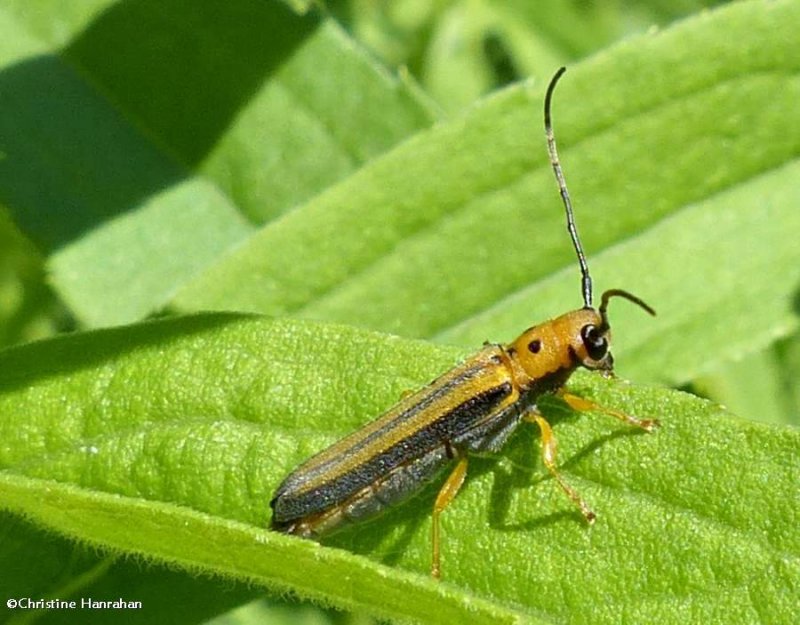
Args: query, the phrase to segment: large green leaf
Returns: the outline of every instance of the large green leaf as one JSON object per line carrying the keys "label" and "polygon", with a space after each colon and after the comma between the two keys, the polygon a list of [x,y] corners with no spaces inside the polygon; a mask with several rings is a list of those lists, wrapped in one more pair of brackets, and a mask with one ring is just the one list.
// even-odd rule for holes
{"label": "large green leaf", "polygon": [[312,11],[300,17],[279,1],[243,0],[227,3],[197,3],[186,0],[138,0],[134,2],[90,2],[94,11],[33,10],[28,2],[0,8],[0,100],[4,105],[0,124],[0,197],[22,229],[48,253],[52,284],[83,324],[104,325],[139,319],[164,304],[175,289],[250,233],[252,223],[273,219],[354,170],[412,132],[431,123],[432,113],[413,88],[387,73],[355,46],[336,24]]}
{"label": "large green leaf", "polygon": [[[741,357],[798,327],[792,299],[800,281],[800,249],[793,236],[800,226],[797,154],[800,150],[800,83],[795,39],[800,10],[797,2],[741,3],[683,23],[662,33],[637,37],[569,70],[558,87],[554,111],[562,158],[598,288],[623,287],[640,294],[660,312],[657,322],[634,325],[635,314],[615,305],[612,318],[624,351],[629,332],[642,350],[627,357],[623,372],[638,378],[683,383],[732,356]],[[471,346],[486,338],[509,338],[522,327],[579,304],[577,270],[544,147],[541,128],[542,81],[503,90],[458,119],[419,134],[282,219],[263,228],[238,249],[189,282],[174,298],[175,310],[222,308],[341,321],[415,337],[430,337]]]}
{"label": "large green leaf", "polygon": [[584,623],[717,621],[789,623],[793,619],[800,574],[800,538],[797,515],[800,431],[738,420],[714,405],[674,391],[624,385],[589,374],[577,377],[574,389],[603,404],[663,421],[661,430],[646,435],[599,416],[575,417],[555,401],[545,406],[561,443],[560,460],[566,475],[598,512],[598,521],[590,530],[539,464],[533,428],[524,428],[500,459],[473,459],[467,486],[443,516],[444,583],[429,579],[429,516],[434,489],[376,521],[329,538],[328,547],[267,531],[270,497],[282,477],[302,460],[393,403],[406,390],[425,382],[460,357],[460,351],[334,325],[217,314],[182,318],[53,339],[0,352],[0,497],[3,507],[68,536],[122,552],[250,582],[382,616],[437,623],[568,622]]}
{"label": "large green leaf", "polygon": [[[2,505],[46,528],[41,533],[3,516],[0,585],[30,596],[139,589],[152,610],[138,615],[150,622],[175,622],[171,598],[201,593],[208,602],[182,617],[197,620],[232,603],[217,596],[225,588],[252,582],[383,615],[444,622],[572,621],[793,622],[798,585],[797,433],[743,423],[702,402],[662,391],[602,386],[580,377],[581,388],[609,404],[662,418],[664,429],[651,436],[619,436],[626,430],[599,418],[575,419],[552,407],[566,474],[597,509],[601,519],[588,531],[537,463],[535,434],[521,433],[504,460],[473,460],[468,485],[445,516],[445,583],[437,588],[428,581],[428,514],[434,490],[382,520],[325,541],[346,553],[265,534],[271,490],[296,462],[371,417],[465,353],[332,327],[203,316],[26,346],[1,356]],[[333,319],[476,347],[484,338],[509,338],[528,324],[578,304],[576,271],[540,137],[542,80],[495,95],[465,116],[419,136],[380,160],[372,158],[431,119],[410,89],[387,76],[325,19],[295,17],[269,2],[226,3],[268,13],[297,37],[277,82],[252,83],[282,38],[263,40],[264,22],[215,21],[196,3],[151,1],[50,3],[8,0],[0,11],[0,96],[0,193],[23,231],[50,251],[54,284],[86,324],[140,318],[189,281],[173,307],[262,310]],[[571,68],[556,94],[555,119],[563,158],[598,288],[620,286],[635,290],[660,310],[655,322],[632,308],[614,305],[615,353],[624,376],[682,382],[722,360],[760,354],[727,376],[737,386],[739,410],[782,410],[797,418],[798,335],[768,355],[762,346],[797,327],[796,177],[798,137],[796,3],[747,2],[635,39]],[[53,527],[65,536],[154,561],[224,575],[218,586],[164,578],[130,561],[129,582],[102,556],[96,560],[51,535]],[[249,220],[267,219],[307,199],[308,203],[259,232],[229,264],[223,254],[251,231]],[[206,36],[202,46],[169,47],[176,66],[153,57],[175,34],[175,42]],[[286,94],[320,96],[311,110]],[[214,67],[224,67],[225,81],[201,80]],[[362,95],[359,86],[381,104],[359,110]],[[44,622],[67,622],[72,613],[49,614]],[[194,281],[195,270],[211,262],[219,265]],[[174,534],[185,522],[197,535]],[[346,86],[316,83],[341,76]],[[43,616],[16,612],[22,622]]]}
{"label": "large green leaf", "polygon": [[[16,515],[4,512],[0,516],[0,538],[2,542],[0,553],[0,587],[6,600],[24,598],[74,600],[79,606],[82,599],[106,600],[123,598],[142,602],[142,609],[127,614],[126,622],[175,623],[205,622],[209,616],[237,606],[264,592],[260,589],[228,583],[223,588],[217,580],[189,575],[185,572],[109,554],[99,554],[96,546],[59,539],[50,528],[36,527]],[[42,611],[21,609],[0,611],[0,621],[13,625],[36,622],[70,625],[78,620],[82,623],[107,623],[110,619],[108,611],[57,609]]]}

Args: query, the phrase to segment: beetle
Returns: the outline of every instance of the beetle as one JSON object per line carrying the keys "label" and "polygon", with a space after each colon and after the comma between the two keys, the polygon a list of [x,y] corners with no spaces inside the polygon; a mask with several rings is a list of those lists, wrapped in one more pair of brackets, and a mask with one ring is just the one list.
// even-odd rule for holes
{"label": "beetle", "polygon": [[572,206],[558,156],[551,120],[551,101],[556,84],[565,71],[562,66],[550,81],[545,95],[544,122],[549,156],[565,209],[568,231],[580,265],[583,307],[531,327],[509,344],[489,344],[415,393],[406,396],[377,419],[309,459],[283,480],[271,500],[273,530],[314,539],[347,523],[365,520],[410,497],[447,467],[455,464],[439,491],[433,506],[431,575],[440,578],[440,516],[459,491],[465,479],[470,453],[499,453],[522,421],[533,421],[541,430],[543,463],[589,524],[594,522],[596,515],[570,484],[561,476],[557,466],[557,442],[550,425],[537,408],[537,401],[546,394],[557,394],[574,410],[603,412],[648,432],[658,427],[658,420],[636,418],[569,393],[564,385],[579,366],[611,375],[614,362],[609,348],[610,328],[607,312],[611,298],[624,298],[655,316],[655,311],[638,297],[619,288],[604,291],[598,309],[592,305],[592,283],[586,259],[577,231]]}

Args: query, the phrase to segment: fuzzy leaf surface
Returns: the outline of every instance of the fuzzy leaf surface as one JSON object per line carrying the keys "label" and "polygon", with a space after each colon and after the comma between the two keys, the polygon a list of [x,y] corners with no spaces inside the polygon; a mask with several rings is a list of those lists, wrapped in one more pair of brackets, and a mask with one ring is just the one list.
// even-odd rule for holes
{"label": "fuzzy leaf surface", "polygon": [[575,415],[555,400],[543,405],[561,443],[559,459],[566,477],[594,507],[599,521],[589,529],[540,464],[534,428],[522,428],[501,457],[472,459],[467,485],[443,516],[444,584],[429,579],[429,516],[436,485],[379,519],[328,538],[323,545],[268,531],[269,501],[278,483],[298,463],[394,404],[406,389],[419,387],[465,354],[461,351],[329,324],[216,314],[187,317],[64,337],[7,350],[0,354],[0,420],[3,507],[66,535],[120,552],[233,578],[389,618],[431,622],[556,622],[599,623],[704,620],[791,622],[800,575],[800,539],[797,515],[800,433],[792,428],[755,424],[733,417],[715,405],[678,392],[605,381],[593,375],[577,375],[572,389],[614,409],[662,419],[662,428],[653,434],[642,434],[601,416]]}

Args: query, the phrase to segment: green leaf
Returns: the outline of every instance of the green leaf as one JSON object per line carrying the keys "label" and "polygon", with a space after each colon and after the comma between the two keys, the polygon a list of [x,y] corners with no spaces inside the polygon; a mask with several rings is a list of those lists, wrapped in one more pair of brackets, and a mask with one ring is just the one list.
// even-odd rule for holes
{"label": "green leaf", "polygon": [[800,387],[796,382],[800,377],[800,333],[796,333],[776,346],[777,357],[781,368],[781,395],[785,401],[786,422],[800,426]]}
{"label": "green leaf", "polygon": [[790,407],[785,369],[774,345],[762,351],[749,355],[747,359],[729,363],[710,374],[702,376],[693,382],[692,390],[705,397],[725,403],[726,407],[737,414],[745,415],[763,422],[788,424],[792,422],[792,417],[800,416],[800,410],[795,406]]}
{"label": "green leaf", "polygon": [[[0,16],[4,44],[0,51],[0,99],[4,103],[0,129],[0,196],[22,229],[48,253],[52,284],[85,325],[104,325],[139,319],[163,305],[178,286],[251,233],[252,223],[276,218],[431,121],[431,110],[412,87],[389,75],[354,45],[336,24],[312,11],[300,17],[279,1],[240,0],[222,5],[179,0],[134,2],[98,3],[90,22],[82,11],[44,11],[56,25],[46,23],[28,4],[13,5]],[[68,40],[50,33],[70,33]]]}
{"label": "green leaf", "polygon": [[464,352],[328,324],[217,314],[181,318],[57,338],[0,352],[0,497],[3,507],[66,535],[120,552],[249,582],[385,617],[439,623],[567,622],[685,622],[689,617],[705,622],[792,622],[795,591],[800,583],[800,539],[796,527],[800,431],[742,421],[707,402],[673,391],[624,385],[589,374],[577,376],[573,389],[610,407],[662,420],[661,430],[643,434],[600,416],[575,416],[554,400],[544,406],[560,442],[560,462],[566,477],[595,508],[599,520],[590,530],[540,465],[534,428],[523,428],[502,457],[472,459],[467,485],[443,516],[443,584],[429,579],[429,517],[435,486],[376,521],[326,539],[325,546],[267,531],[270,498],[279,481],[300,461],[364,422],[453,363]]}
{"label": "green leaf", "polygon": [[610,43],[622,34],[622,26],[631,18],[617,7],[597,4],[577,6],[568,0],[552,0],[546,3],[534,3],[510,0],[501,2],[467,0],[452,2],[430,27],[432,31],[420,73],[423,87],[448,111],[459,111],[492,90],[527,76],[545,76],[566,62],[571,63]]}
{"label": "green leaf", "polygon": [[53,294],[44,286],[43,260],[34,247],[16,229],[2,206],[0,206],[0,347],[53,334],[53,324],[49,316],[54,306]]}
{"label": "green leaf", "polygon": [[[165,567],[99,553],[95,545],[79,544],[53,536],[52,530],[40,528],[4,512],[0,517],[0,585],[6,598],[17,598],[74,600],[80,605],[81,599],[109,600],[123,598],[142,602],[142,610],[126,612],[130,622],[167,623],[200,623],[223,610],[233,608],[263,592],[243,584],[232,584],[229,580],[223,587],[218,580],[201,577]],[[108,611],[57,609],[42,611],[21,609],[4,613],[4,623],[16,625],[40,621],[52,625],[75,623],[77,613],[84,624],[108,622]]]}
{"label": "green leaf", "polygon": [[[225,609],[216,596],[231,578],[385,616],[436,622],[794,622],[798,584],[797,431],[743,423],[709,404],[666,391],[606,385],[580,376],[578,389],[608,405],[663,419],[664,428],[653,436],[631,436],[619,425],[550,407],[566,474],[601,516],[589,531],[538,464],[536,435],[526,428],[501,460],[472,460],[467,486],[444,516],[445,583],[430,583],[428,521],[435,486],[378,522],[329,538],[323,548],[264,532],[273,488],[296,463],[375,415],[467,353],[334,327],[220,316],[176,320],[21,347],[0,356],[0,503],[44,528],[136,558],[224,576],[207,604]],[[330,319],[476,347],[485,338],[510,338],[529,324],[577,305],[577,273],[540,136],[542,80],[496,94],[465,116],[418,136],[381,159],[375,156],[431,119],[411,87],[384,75],[327,20],[290,16],[268,1],[227,3],[271,12],[291,36],[310,32],[281,70],[306,66],[300,94],[321,93],[319,117],[339,129],[334,140],[300,115],[271,80],[253,88],[252,48],[260,62],[275,52],[260,20],[239,31],[236,20],[214,23],[197,3],[82,1],[65,8],[30,11],[31,2],[9,0],[0,12],[0,196],[25,232],[50,251],[54,284],[87,324],[140,318],[185,286],[174,309],[219,308],[267,311]],[[654,322],[632,307],[612,306],[619,371],[635,379],[683,382],[729,357],[745,357],[796,328],[798,154],[797,4],[785,2],[744,2],[629,41],[569,70],[555,97],[556,134],[597,286],[630,288],[660,310]],[[0,586],[20,570],[52,592],[119,588],[106,561],[50,556],[65,578],[52,582],[42,564],[10,569],[4,564],[47,552],[39,537],[4,533]],[[791,423],[797,420],[797,341],[787,340],[776,350]],[[181,585],[147,571],[135,580],[155,590],[144,597],[158,604]],[[368,133],[364,111],[337,107],[345,97],[355,107],[362,94],[354,85],[379,92]],[[259,222],[303,202],[304,206],[266,226],[227,260],[225,255]],[[409,121],[373,152],[363,147],[396,119]],[[192,42],[195,33],[204,45],[169,48],[175,66],[158,57],[159,43]],[[193,80],[217,67],[225,80]],[[206,64],[193,65],[192,51],[207,51]],[[345,86],[315,83],[343,75]],[[764,385],[746,399],[757,407]]]}
{"label": "green leaf", "polygon": [[[554,115],[564,165],[597,288],[622,287],[637,293],[660,311],[656,322],[637,323],[639,312],[615,305],[612,312],[625,374],[639,379],[684,383],[734,355],[746,355],[798,327],[792,299],[800,278],[800,250],[793,235],[798,230],[800,119],[795,27],[800,21],[800,4],[780,1],[739,3],[685,22],[662,33],[637,37],[570,69],[557,90]],[[547,159],[541,132],[542,82],[504,89],[459,119],[423,132],[251,237],[247,242],[185,285],[172,301],[174,310],[233,309],[338,321],[390,332],[472,345],[485,339],[509,339],[525,326],[579,305],[576,262],[563,228],[563,213]]]}

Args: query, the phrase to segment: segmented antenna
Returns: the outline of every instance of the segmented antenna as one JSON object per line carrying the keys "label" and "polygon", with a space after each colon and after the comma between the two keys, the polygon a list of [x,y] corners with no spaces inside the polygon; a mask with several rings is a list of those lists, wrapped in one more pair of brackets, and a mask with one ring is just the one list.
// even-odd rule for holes
{"label": "segmented antenna", "polygon": [[558,155],[551,120],[551,101],[553,92],[558,81],[565,71],[566,67],[561,67],[555,74],[549,83],[546,93],[544,107],[544,122],[549,156],[566,212],[567,222],[567,228],[577,255],[582,275],[582,292],[585,308],[592,308],[592,283],[585,255],[578,235],[570,198]]}

